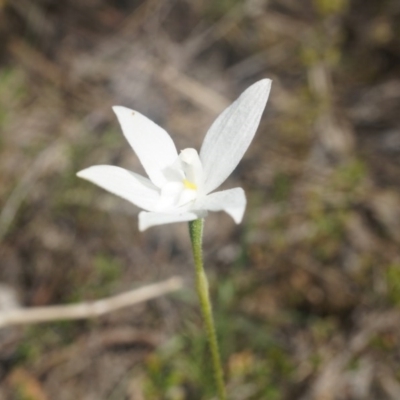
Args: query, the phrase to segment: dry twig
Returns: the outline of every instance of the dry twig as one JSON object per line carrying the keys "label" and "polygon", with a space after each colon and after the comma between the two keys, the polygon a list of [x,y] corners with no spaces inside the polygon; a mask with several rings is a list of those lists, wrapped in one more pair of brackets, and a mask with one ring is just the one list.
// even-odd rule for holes
{"label": "dry twig", "polygon": [[0,328],[13,325],[18,325],[60,320],[86,319],[97,317],[128,306],[149,300],[179,289],[183,287],[183,280],[176,276],[164,281],[139,288],[118,295],[92,302],[85,302],[71,305],[49,306],[24,309],[14,309],[0,312]]}

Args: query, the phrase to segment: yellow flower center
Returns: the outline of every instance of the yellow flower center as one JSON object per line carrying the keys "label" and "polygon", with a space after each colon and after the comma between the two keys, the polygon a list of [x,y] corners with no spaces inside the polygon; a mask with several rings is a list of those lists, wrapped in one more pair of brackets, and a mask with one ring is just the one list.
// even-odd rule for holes
{"label": "yellow flower center", "polygon": [[184,178],[183,183],[186,189],[195,190],[197,190],[197,188],[196,184],[193,183],[186,179],[185,180]]}

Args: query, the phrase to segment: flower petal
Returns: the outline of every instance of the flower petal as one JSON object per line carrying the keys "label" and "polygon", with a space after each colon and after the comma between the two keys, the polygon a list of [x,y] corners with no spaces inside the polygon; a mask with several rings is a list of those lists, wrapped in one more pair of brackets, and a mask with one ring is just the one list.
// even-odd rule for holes
{"label": "flower petal", "polygon": [[98,166],[92,166],[77,173],[78,177],[85,179],[122,198],[130,202],[143,209],[151,211],[154,210],[159,199],[159,190],[146,178],[117,166],[100,165]]}
{"label": "flower petal", "polygon": [[166,211],[167,209],[176,208],[181,194],[184,190],[184,184],[181,182],[169,182],[162,187],[159,200],[157,204],[157,207],[155,211],[160,212]]}
{"label": "flower petal", "polygon": [[238,225],[242,220],[246,205],[246,199],[244,191],[241,187],[227,190],[216,192],[208,195],[199,202],[195,204],[195,207],[211,211],[219,211],[223,210],[231,216]]}
{"label": "flower petal", "polygon": [[217,118],[210,128],[205,138],[200,152],[200,156],[203,166],[205,185],[205,193],[209,193],[221,185],[236,167],[247,149],[253,138],[258,126],[269,95],[272,80],[264,79],[252,85],[229,107]]}
{"label": "flower petal", "polygon": [[149,119],[136,111],[120,106],[114,106],[113,109],[117,116],[124,134],[129,143],[139,158],[150,179],[156,186],[161,187],[166,181],[162,170],[174,163],[178,156],[176,148],[171,138],[167,132]]}
{"label": "flower petal", "polygon": [[186,212],[180,213],[167,213],[149,212],[145,212],[143,211],[139,213],[139,230],[143,231],[153,226],[166,224],[178,222],[192,221],[205,216],[205,213]]}

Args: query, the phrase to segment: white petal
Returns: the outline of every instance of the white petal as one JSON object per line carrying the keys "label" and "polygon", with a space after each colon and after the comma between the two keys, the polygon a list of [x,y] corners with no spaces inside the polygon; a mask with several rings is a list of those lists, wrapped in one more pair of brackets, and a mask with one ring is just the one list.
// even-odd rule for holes
{"label": "white petal", "polygon": [[203,166],[205,185],[205,193],[211,192],[223,183],[236,167],[247,149],[252,140],[257,129],[270,92],[271,80],[265,79],[252,85],[229,107],[220,115],[212,125],[207,133],[200,152],[200,156]]}
{"label": "white petal", "polygon": [[246,199],[244,191],[241,187],[227,190],[216,192],[208,195],[199,202],[195,204],[195,207],[211,211],[219,211],[223,210],[231,216],[238,225],[242,220],[246,205]]}
{"label": "white petal", "polygon": [[139,230],[143,231],[153,226],[166,224],[178,222],[191,221],[199,218],[205,216],[193,212],[173,213],[144,212],[143,211],[139,213]]}
{"label": "white petal", "polygon": [[154,210],[159,199],[159,190],[146,178],[117,166],[100,165],[98,166],[92,166],[77,173],[78,177],[85,179],[122,198],[130,202],[143,209],[151,211]]}
{"label": "white petal", "polygon": [[184,190],[184,186],[183,182],[169,182],[162,187],[159,200],[157,204],[157,207],[155,211],[160,212],[164,211],[167,209],[173,208],[177,206],[181,194]]}
{"label": "white petal", "polygon": [[195,190],[188,189],[184,189],[181,193],[177,204],[179,208],[180,207],[183,206],[196,199],[197,195],[197,191]]}
{"label": "white petal", "polygon": [[132,147],[139,158],[150,179],[156,186],[161,187],[166,181],[162,170],[171,165],[177,159],[178,155],[176,148],[171,138],[167,132],[149,119],[136,111],[120,106],[114,106],[113,109],[117,116],[124,134],[129,143]]}

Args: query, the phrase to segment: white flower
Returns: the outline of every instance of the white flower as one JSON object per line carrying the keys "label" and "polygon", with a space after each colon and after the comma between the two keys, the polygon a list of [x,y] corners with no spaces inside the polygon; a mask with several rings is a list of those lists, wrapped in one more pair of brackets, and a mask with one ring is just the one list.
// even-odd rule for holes
{"label": "white flower", "polygon": [[236,167],[253,139],[269,95],[271,83],[270,79],[264,79],[252,85],[229,107],[218,117],[209,130],[202,145],[199,155],[195,149],[189,148],[178,153],[172,140],[166,131],[138,112],[119,106],[112,107],[118,118],[125,137],[139,158],[150,179],[116,166],[100,165],[81,170],[77,175],[128,201],[145,210],[139,213],[139,229],[142,231],[152,226],[169,223],[194,220],[206,216],[209,211],[225,211],[239,224],[242,219],[246,204],[246,198],[242,187],[211,193],[224,182]]}

